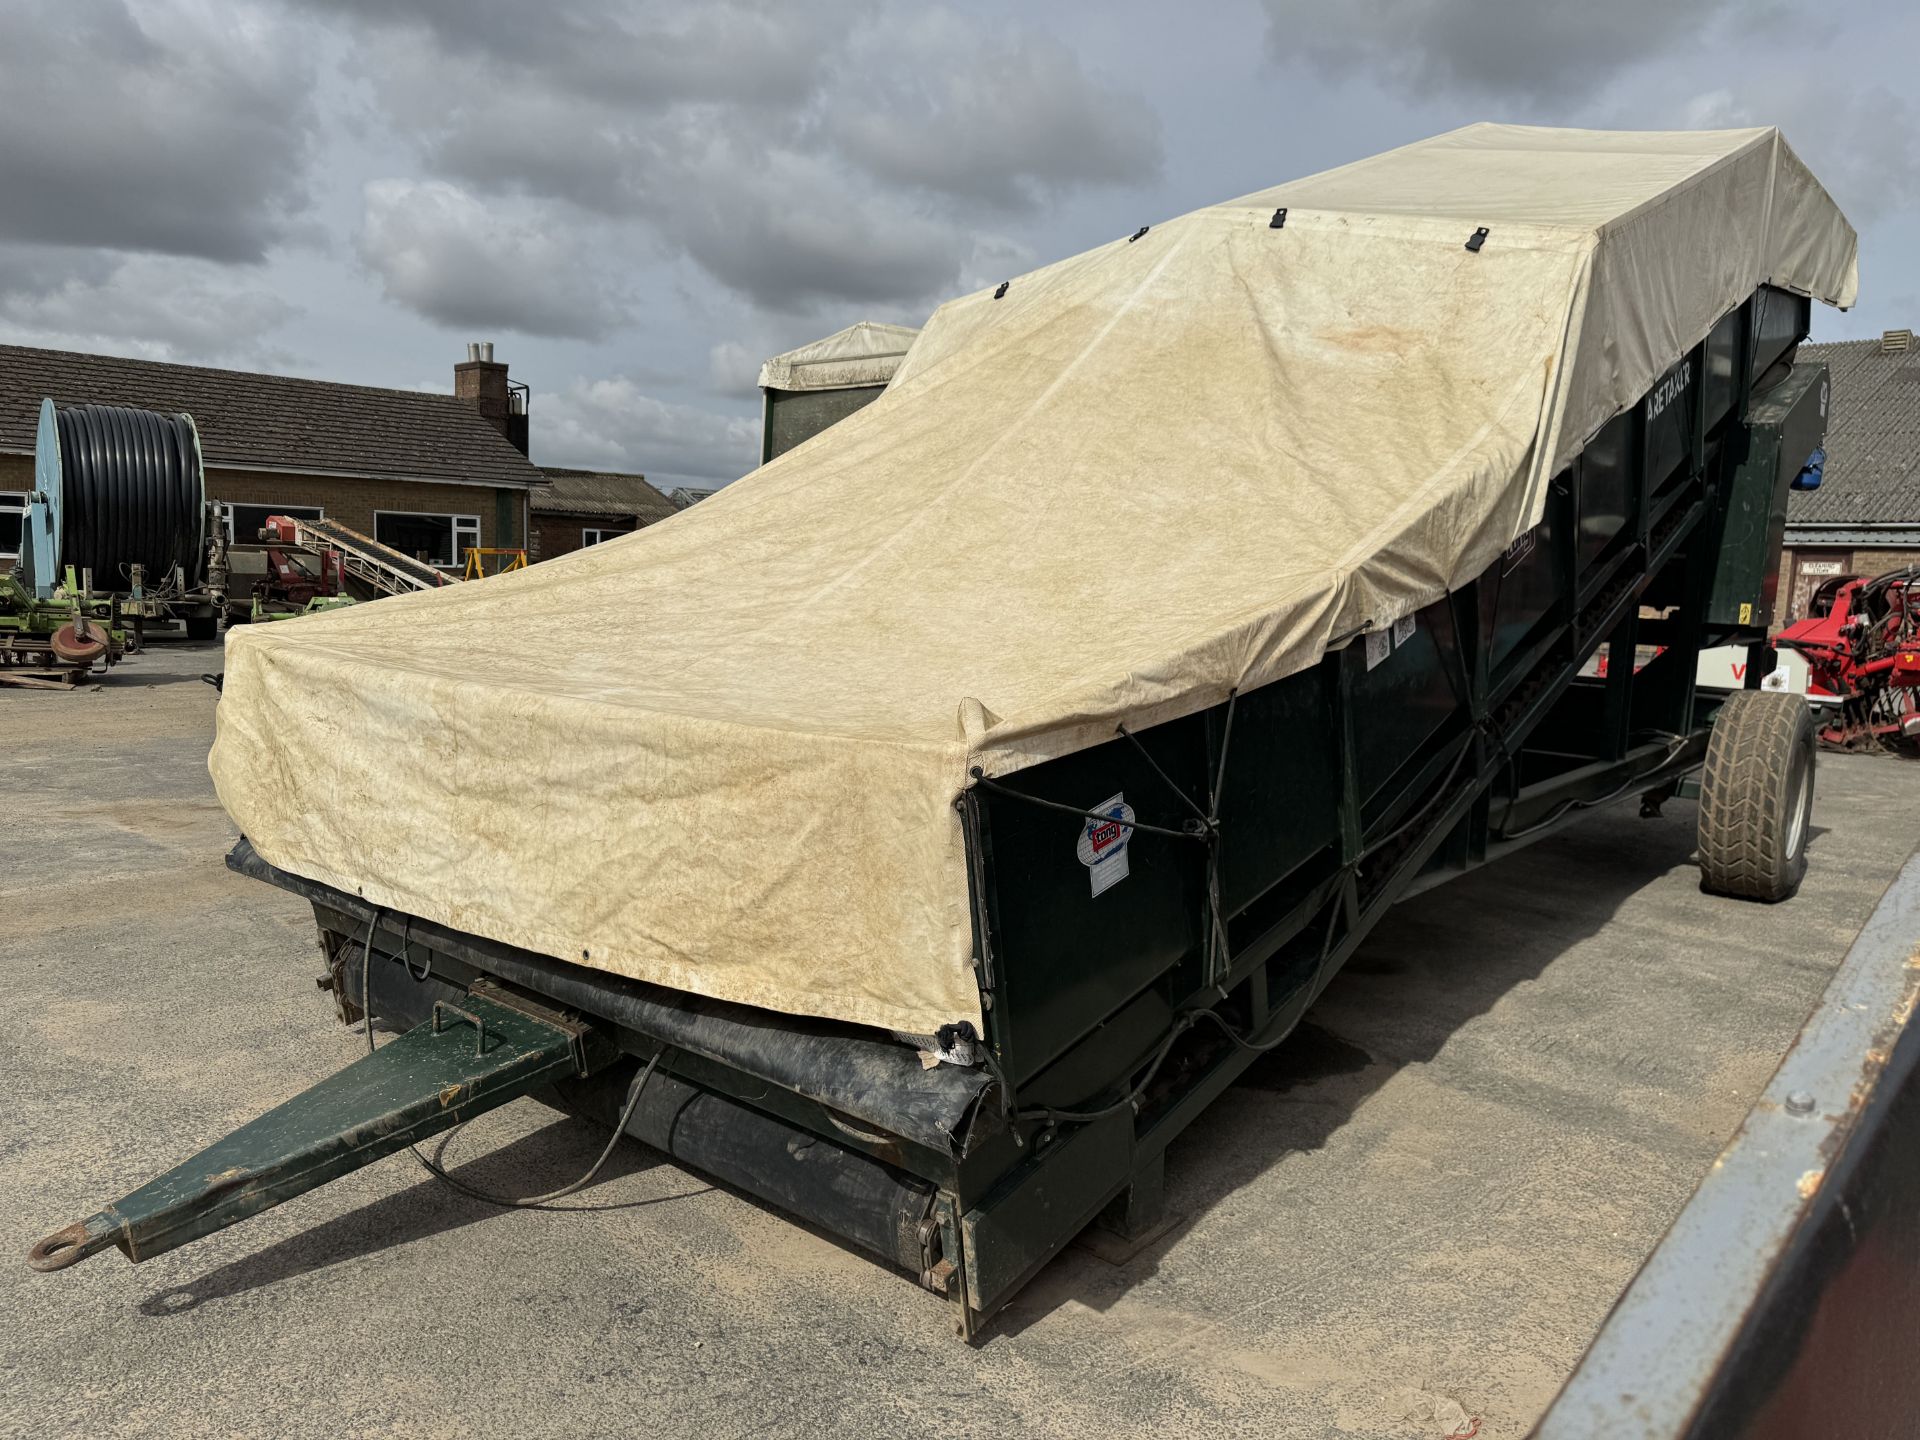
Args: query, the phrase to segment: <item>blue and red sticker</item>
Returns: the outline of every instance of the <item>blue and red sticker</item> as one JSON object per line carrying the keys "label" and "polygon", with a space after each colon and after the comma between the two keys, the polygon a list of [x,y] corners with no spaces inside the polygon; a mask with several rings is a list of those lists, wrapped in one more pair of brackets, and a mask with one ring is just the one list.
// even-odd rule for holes
{"label": "blue and red sticker", "polygon": [[1091,894],[1097,897],[1129,874],[1128,847],[1134,831],[1131,825],[1137,818],[1133,809],[1125,803],[1123,793],[1118,793],[1101,804],[1091,808],[1101,818],[1086,818],[1078,843],[1078,859],[1089,869]]}

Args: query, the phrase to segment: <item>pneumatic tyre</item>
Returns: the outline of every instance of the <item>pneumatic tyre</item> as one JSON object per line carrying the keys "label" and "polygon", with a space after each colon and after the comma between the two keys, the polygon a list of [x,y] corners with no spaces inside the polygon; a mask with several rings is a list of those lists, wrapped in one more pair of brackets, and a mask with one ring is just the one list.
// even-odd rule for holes
{"label": "pneumatic tyre", "polygon": [[1775,692],[1742,691],[1731,694],[1714,721],[1701,774],[1697,840],[1703,888],[1711,892],[1768,902],[1784,900],[1796,893],[1805,875],[1814,787],[1815,731],[1809,707],[1801,696]]}
{"label": "pneumatic tyre", "polygon": [[218,635],[218,615],[191,615],[184,618],[185,637],[190,641],[204,642],[216,639]]}

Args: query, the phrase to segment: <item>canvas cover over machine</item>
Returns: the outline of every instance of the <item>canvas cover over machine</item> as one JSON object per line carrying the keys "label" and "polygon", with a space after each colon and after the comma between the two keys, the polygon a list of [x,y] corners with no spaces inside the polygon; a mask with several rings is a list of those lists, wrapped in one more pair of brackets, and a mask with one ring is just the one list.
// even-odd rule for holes
{"label": "canvas cover over machine", "polygon": [[890,381],[919,332],[912,327],[876,322],[863,321],[816,341],[767,360],[760,370],[758,384],[761,388],[791,392],[881,386]]}
{"label": "canvas cover over machine", "polygon": [[211,769],[222,802],[267,862],[388,907],[581,964],[713,997],[922,1034],[979,1014],[957,793],[973,764],[999,775],[1186,713],[1299,670],[1365,629],[1386,626],[1482,570],[1538,520],[1551,476],[1762,281],[1845,306],[1855,299],[1855,232],[1775,130],[1621,134],[1478,125],[1179,218],[941,307],[878,401],[696,507],[627,537],[497,578],[231,634]]}

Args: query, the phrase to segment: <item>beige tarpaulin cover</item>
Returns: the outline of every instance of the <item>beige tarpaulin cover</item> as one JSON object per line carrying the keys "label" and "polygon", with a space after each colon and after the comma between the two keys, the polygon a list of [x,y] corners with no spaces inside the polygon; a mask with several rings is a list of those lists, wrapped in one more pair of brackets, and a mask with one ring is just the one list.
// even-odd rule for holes
{"label": "beige tarpaulin cover", "polygon": [[1223,699],[1312,664],[1334,638],[1390,622],[1480,571],[1538,518],[1551,474],[1763,280],[1846,305],[1855,295],[1855,233],[1775,130],[1634,134],[1477,126],[1175,220],[940,308],[880,400],[689,511],[627,537],[496,579],[231,634],[211,768],[222,802],[268,862],[388,906],[562,958],[715,997],[922,1033],[978,1013],[956,795],[972,762],[1000,774]]}
{"label": "beige tarpaulin cover", "polygon": [[892,378],[919,331],[911,327],[875,322],[859,322],[834,334],[764,362],[758,382],[762,389],[802,391],[884,386]]}

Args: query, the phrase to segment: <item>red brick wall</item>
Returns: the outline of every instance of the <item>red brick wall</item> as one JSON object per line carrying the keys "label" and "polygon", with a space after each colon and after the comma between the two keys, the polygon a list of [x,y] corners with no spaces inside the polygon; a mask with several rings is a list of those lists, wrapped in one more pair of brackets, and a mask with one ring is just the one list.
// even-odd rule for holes
{"label": "red brick wall", "polygon": [[583,529],[615,530],[625,534],[635,528],[630,521],[605,517],[577,517],[535,513],[532,518],[532,538],[529,545],[529,561],[536,561],[554,558],[581,548]]}
{"label": "red brick wall", "polygon": [[[525,495],[517,490],[499,490],[491,487],[290,475],[220,469],[208,471],[209,498],[238,503],[321,506],[326,515],[368,535],[375,534],[375,512],[384,510],[477,515],[480,520],[482,546],[518,547],[524,543],[521,532]],[[506,497],[507,525],[503,528],[499,523],[502,496]]]}
{"label": "red brick wall", "polygon": [[1810,577],[1811,583],[1796,590],[1797,561],[1802,558],[1813,561],[1838,562],[1840,573],[1872,576],[1920,562],[1920,549],[1853,548],[1826,546],[1783,547],[1779,582],[1780,612],[1775,621],[1775,629],[1805,617],[1804,600],[1809,590],[1827,576]]}
{"label": "red brick wall", "polygon": [[[321,507],[326,515],[368,535],[374,534],[376,510],[386,510],[475,515],[480,519],[481,545],[516,548],[525,544],[522,531],[526,497],[523,491],[490,487],[399,481],[383,481],[209,468],[207,479],[209,498],[238,503]],[[30,456],[0,455],[0,491],[24,491],[32,486],[33,462]]]}

